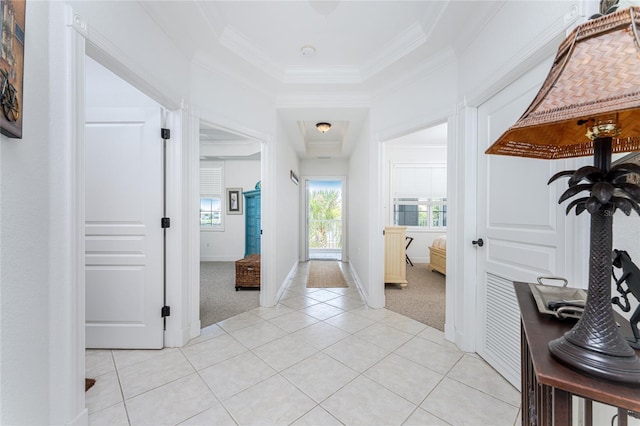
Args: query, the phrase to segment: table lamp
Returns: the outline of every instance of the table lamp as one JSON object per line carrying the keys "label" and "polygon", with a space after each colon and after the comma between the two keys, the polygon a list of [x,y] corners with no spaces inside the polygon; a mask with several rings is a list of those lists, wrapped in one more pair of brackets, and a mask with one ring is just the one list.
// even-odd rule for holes
{"label": "table lamp", "polygon": [[525,113],[485,153],[544,159],[559,159],[593,155],[594,163],[574,171],[560,172],[550,179],[549,184],[559,178],[568,178],[568,188],[560,198],[559,204],[576,196],[566,207],[567,215],[574,208],[577,215],[587,211],[591,216],[589,274],[587,298],[583,315],[573,328],[563,336],[550,342],[549,349],[553,357],[570,367],[593,376],[629,384],[640,385],[640,359],[619,332],[613,314],[611,299],[612,237],[613,214],[618,208],[628,215],[634,211],[640,215],[640,187],[626,180],[630,174],[640,175],[640,166],[632,164],[611,165],[612,153],[640,151],[640,7],[630,7],[586,22],[576,27],[560,46],[550,71],[539,92]]}

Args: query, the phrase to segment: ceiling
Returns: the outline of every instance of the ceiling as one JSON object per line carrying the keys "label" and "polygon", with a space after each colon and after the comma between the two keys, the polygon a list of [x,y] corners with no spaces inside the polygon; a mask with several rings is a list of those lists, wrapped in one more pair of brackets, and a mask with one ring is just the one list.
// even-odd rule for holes
{"label": "ceiling", "polygon": [[[300,158],[347,158],[368,113],[366,106],[371,98],[382,91],[390,89],[399,76],[409,76],[432,63],[454,58],[464,51],[475,35],[505,2],[501,1],[426,0],[422,1],[332,1],[328,0],[260,1],[157,1],[141,0],[140,4],[163,29],[191,62],[224,71],[276,99],[280,119]],[[215,132],[206,124],[201,133],[207,133],[207,144],[215,146],[217,136],[222,146],[247,141],[219,129]],[[334,125],[328,133],[321,134],[315,130],[315,122],[328,121]],[[361,100],[361,107],[343,108],[345,98]]]}

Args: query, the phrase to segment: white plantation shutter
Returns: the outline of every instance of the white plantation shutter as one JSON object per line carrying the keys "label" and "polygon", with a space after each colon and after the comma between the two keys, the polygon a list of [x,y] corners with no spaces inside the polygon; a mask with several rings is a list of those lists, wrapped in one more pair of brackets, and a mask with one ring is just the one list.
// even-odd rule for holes
{"label": "white plantation shutter", "polygon": [[393,198],[419,198],[423,199],[446,198],[446,175],[447,171],[445,166],[422,164],[413,164],[409,165],[395,164],[393,168]]}
{"label": "white plantation shutter", "polygon": [[211,164],[202,165],[200,168],[200,192],[201,196],[205,195],[209,196],[222,198],[223,192],[223,169],[222,164],[211,163]]}

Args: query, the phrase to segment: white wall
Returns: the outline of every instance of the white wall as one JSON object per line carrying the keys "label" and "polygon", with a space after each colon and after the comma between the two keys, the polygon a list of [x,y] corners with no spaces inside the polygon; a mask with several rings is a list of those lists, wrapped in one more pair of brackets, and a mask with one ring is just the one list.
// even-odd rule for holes
{"label": "white wall", "polygon": [[371,127],[379,140],[385,142],[445,121],[450,115],[454,114],[459,97],[457,87],[458,68],[455,59],[451,59],[429,70],[420,78],[408,84],[378,94],[372,103],[371,114]]}
{"label": "white wall", "polygon": [[276,287],[272,302],[276,303],[275,296],[283,290],[283,286],[288,283],[287,279],[297,266],[299,255],[299,222],[301,217],[300,206],[300,186],[290,179],[291,169],[299,175],[299,161],[290,141],[286,138],[282,123],[278,120],[277,134],[278,138],[275,143],[275,166],[272,172],[274,179],[273,186],[275,193],[276,209],[277,213],[274,218],[275,227],[269,232],[274,232],[275,242],[275,279]]}
{"label": "white wall", "polygon": [[[376,150],[376,144],[372,140],[370,129],[370,120],[367,118],[360,136],[353,150],[349,163],[348,189],[349,197],[349,208],[347,214],[347,222],[348,232],[347,236],[348,258],[351,267],[357,279],[369,306],[376,307],[384,307],[384,301],[379,298],[380,289],[384,295],[384,283],[377,281],[371,268],[378,264],[382,264],[381,258],[372,265],[373,247],[372,227],[375,223],[376,216],[371,209],[372,191],[376,191],[376,185],[371,182],[372,169],[377,169],[376,163],[371,163],[372,150]],[[379,243],[382,243],[382,229],[379,229]]]}
{"label": "white wall", "polygon": [[346,176],[349,171],[349,161],[345,159],[302,159],[300,162],[300,172],[299,174],[300,178],[311,176],[315,177],[332,176]]}
{"label": "white wall", "polygon": [[[77,180],[75,130],[71,125],[75,101],[78,77],[71,65],[76,32],[68,26],[70,14],[64,2],[29,2],[26,9],[25,60],[25,81],[23,103],[23,137],[20,141],[0,136],[0,202],[2,209],[0,261],[1,325],[1,403],[0,424],[71,424],[87,422],[84,399],[84,337],[82,302],[84,295],[81,278],[77,276],[79,235],[75,200]],[[115,54],[126,56],[148,80],[164,88],[177,105],[188,91],[177,94],[189,80],[185,62],[136,2],[79,2],[73,4],[83,11],[80,22],[88,23],[95,36],[118,44]]]}
{"label": "white wall", "polygon": [[213,68],[200,64],[191,66],[191,101],[193,110],[203,121],[249,136],[255,136],[255,139],[262,140],[275,133],[275,110],[273,98],[241,84],[228,75]]}
{"label": "white wall", "polygon": [[[204,230],[200,232],[200,261],[235,261],[243,258],[245,251],[245,210],[243,198],[243,215],[232,215],[224,214],[224,231]],[[256,184],[261,178],[260,160],[229,160],[224,162],[224,188],[241,188],[245,191],[254,190]]]}
{"label": "white wall", "polygon": [[[51,249],[50,233],[53,225],[49,220],[51,211],[50,192],[51,155],[50,148],[55,141],[48,133],[50,101],[49,97],[48,4],[37,2],[28,5],[26,20],[24,92],[23,105],[23,139],[11,139],[0,135],[0,170],[2,217],[0,232],[2,244],[0,251],[1,275],[1,310],[2,341],[0,345],[1,367],[2,408],[0,424],[50,424],[50,393],[52,367],[50,361],[55,342],[50,341],[49,323],[63,314],[50,305],[51,294],[64,288],[59,282],[51,282],[49,265]],[[64,416],[57,421],[70,420]]]}
{"label": "white wall", "polygon": [[79,17],[79,21],[89,26],[88,34],[98,49],[91,49],[93,53],[112,55],[122,63],[121,69],[113,70],[124,77],[131,83],[167,107],[179,107],[183,99],[188,99],[190,84],[189,65],[187,59],[150,17],[138,2],[128,1],[117,2],[105,1],[67,1]]}

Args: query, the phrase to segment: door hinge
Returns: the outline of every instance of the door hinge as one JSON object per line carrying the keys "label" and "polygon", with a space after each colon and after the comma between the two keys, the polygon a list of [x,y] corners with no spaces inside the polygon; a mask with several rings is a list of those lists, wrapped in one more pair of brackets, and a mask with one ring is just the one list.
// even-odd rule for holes
{"label": "door hinge", "polygon": [[163,217],[161,220],[161,226],[163,229],[170,228],[170,218],[168,217]]}
{"label": "door hinge", "polygon": [[161,138],[167,140],[171,139],[170,138],[170,129],[166,128],[161,128]]}
{"label": "door hinge", "polygon": [[163,318],[166,317],[170,316],[170,306],[163,306],[161,310],[161,315]]}

